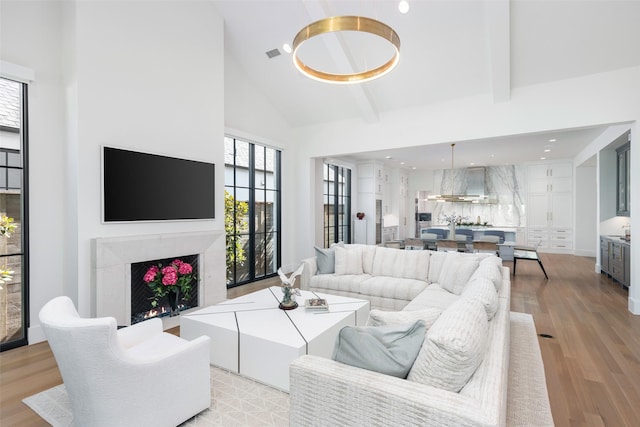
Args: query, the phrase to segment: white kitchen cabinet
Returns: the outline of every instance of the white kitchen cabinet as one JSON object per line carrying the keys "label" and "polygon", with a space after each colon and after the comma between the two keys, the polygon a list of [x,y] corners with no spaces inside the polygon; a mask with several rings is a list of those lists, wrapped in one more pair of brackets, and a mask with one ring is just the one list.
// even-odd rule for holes
{"label": "white kitchen cabinet", "polygon": [[573,168],[570,162],[530,164],[527,169],[527,187],[528,193],[527,198],[528,202],[527,213],[527,243],[532,246],[538,245],[542,251],[557,252],[570,252],[573,248],[573,196],[572,192],[573,182],[572,174]]}

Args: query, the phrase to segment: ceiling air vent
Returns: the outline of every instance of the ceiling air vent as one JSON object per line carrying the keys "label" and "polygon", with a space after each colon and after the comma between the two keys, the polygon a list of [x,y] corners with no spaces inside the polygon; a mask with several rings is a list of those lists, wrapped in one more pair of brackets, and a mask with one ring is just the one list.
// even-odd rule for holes
{"label": "ceiling air vent", "polygon": [[271,50],[266,52],[266,54],[268,57],[270,59],[277,56],[281,55],[281,52],[277,49],[273,49]]}

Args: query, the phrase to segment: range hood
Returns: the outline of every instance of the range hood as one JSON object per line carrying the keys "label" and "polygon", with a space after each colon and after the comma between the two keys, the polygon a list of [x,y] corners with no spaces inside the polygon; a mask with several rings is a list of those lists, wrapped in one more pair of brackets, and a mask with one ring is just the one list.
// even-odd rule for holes
{"label": "range hood", "polygon": [[464,169],[461,175],[462,180],[455,187],[456,191],[451,194],[430,195],[427,199],[431,201],[441,202],[486,204],[495,203],[494,199],[486,194],[485,177],[486,171],[484,167],[473,167]]}

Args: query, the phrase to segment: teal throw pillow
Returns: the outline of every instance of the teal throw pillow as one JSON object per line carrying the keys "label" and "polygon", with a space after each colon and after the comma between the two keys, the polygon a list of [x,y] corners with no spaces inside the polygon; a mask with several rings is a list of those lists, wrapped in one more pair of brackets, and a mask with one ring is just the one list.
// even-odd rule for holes
{"label": "teal throw pillow", "polygon": [[406,378],[420,350],[426,334],[427,329],[424,321],[420,320],[415,322],[402,324],[364,327],[353,327],[349,326],[342,328],[337,337],[332,359],[342,363],[400,378]]}
{"label": "teal throw pillow", "polygon": [[315,246],[317,269],[317,274],[331,274],[335,272],[335,250],[332,248],[325,249]]}

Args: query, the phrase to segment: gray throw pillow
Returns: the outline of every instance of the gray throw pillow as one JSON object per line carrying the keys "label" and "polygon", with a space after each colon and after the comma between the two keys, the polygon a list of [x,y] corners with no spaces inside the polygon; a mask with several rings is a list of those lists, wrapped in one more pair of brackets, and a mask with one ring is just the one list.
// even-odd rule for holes
{"label": "gray throw pillow", "polygon": [[417,322],[395,325],[390,325],[363,327],[353,327],[349,326],[342,328],[337,337],[332,359],[342,363],[400,378],[406,378],[422,346],[427,330],[424,320],[416,321]]}
{"label": "gray throw pillow", "polygon": [[335,272],[335,250],[332,248],[325,249],[315,246],[314,246],[316,254],[317,274],[331,274]]}

